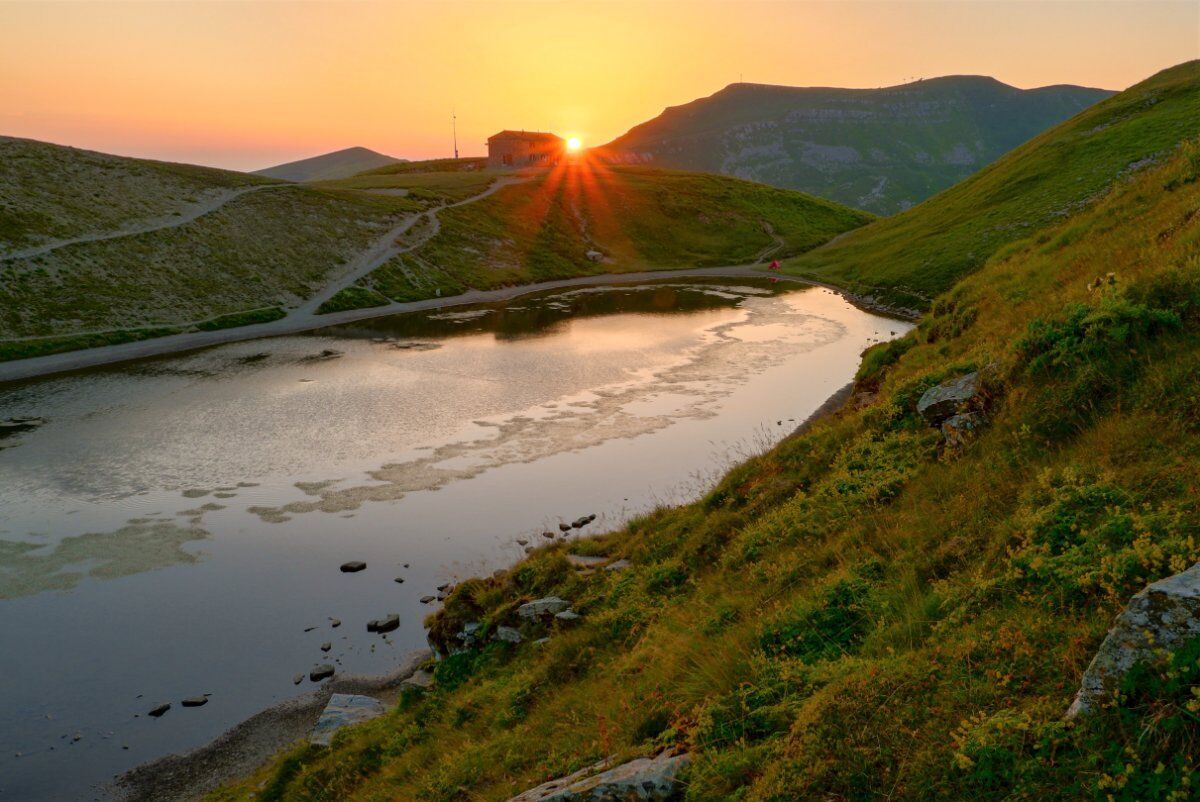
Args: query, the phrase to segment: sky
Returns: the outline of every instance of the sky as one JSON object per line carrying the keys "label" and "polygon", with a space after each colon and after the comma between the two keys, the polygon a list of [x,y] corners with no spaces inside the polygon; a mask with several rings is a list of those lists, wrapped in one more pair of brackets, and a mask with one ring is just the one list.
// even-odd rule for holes
{"label": "sky", "polygon": [[1200,1],[1022,0],[767,2],[732,0],[717,2],[586,2],[582,0],[394,2],[379,0],[145,0],[68,2],[0,0],[0,134],[33,138],[113,153],[250,170],[359,144],[404,159],[452,155],[452,115],[456,115],[461,155],[483,155],[487,136],[504,128],[547,130],[600,145],[670,106],[687,102],[739,81],[807,86],[878,87],[949,74],[985,74],[1022,88],[1062,83],[1123,89],[1168,66],[1200,57]]}

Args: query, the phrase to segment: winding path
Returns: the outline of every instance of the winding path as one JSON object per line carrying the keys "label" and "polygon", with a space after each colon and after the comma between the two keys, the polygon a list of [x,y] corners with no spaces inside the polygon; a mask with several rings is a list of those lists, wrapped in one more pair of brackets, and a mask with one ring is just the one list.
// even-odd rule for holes
{"label": "winding path", "polygon": [[224,191],[203,202],[194,204],[177,214],[145,220],[135,225],[113,231],[54,241],[35,247],[7,253],[0,253],[0,261],[35,257],[69,246],[118,239],[183,226],[220,209],[233,200],[248,194],[266,190],[294,187],[298,184],[263,184]]}

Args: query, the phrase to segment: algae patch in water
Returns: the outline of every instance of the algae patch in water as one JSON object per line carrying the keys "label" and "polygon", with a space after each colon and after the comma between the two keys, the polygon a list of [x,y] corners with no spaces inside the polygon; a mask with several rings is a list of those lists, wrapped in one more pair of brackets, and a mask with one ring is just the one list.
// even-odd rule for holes
{"label": "algae patch in water", "polygon": [[184,550],[184,543],[208,538],[210,532],[196,526],[180,526],[172,521],[130,523],[111,533],[91,533],[65,538],[46,553],[38,554],[48,546],[33,542],[0,540],[0,600],[38,594],[50,590],[68,590],[74,588],[85,576],[100,579],[112,579],[177,564],[198,562],[199,557]]}

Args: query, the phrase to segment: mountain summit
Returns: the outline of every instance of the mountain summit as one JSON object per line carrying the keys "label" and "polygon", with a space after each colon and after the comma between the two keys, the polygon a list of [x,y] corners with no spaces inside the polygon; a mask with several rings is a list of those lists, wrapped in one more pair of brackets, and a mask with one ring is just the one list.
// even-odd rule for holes
{"label": "mountain summit", "polygon": [[605,146],[604,150],[612,160],[726,174],[804,191],[877,213],[888,214],[901,211],[962,180],[1011,149],[1114,93],[1106,90],[1063,85],[1021,90],[989,77],[964,75],[936,78],[882,89],[850,89],[734,83],[710,96],[668,109]]}
{"label": "mountain summit", "polygon": [[337,151],[254,171],[256,175],[297,182],[341,179],[350,177],[364,171],[406,161],[362,147],[352,147]]}

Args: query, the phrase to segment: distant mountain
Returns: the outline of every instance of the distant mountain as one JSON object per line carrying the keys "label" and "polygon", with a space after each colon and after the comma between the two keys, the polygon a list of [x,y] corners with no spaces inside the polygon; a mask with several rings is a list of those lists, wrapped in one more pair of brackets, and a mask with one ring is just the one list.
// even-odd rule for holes
{"label": "distant mountain", "polygon": [[720,173],[799,190],[873,212],[890,214],[907,208],[960,181],[1008,151],[1110,95],[1111,91],[1073,86],[1052,86],[1024,91],[984,76],[951,76],[880,89],[806,88],[740,83],[733,84],[711,96],[668,109],[599,150],[615,161]]}
{"label": "distant mountain", "polygon": [[363,147],[353,147],[305,159],[254,171],[258,175],[296,182],[307,181],[334,180],[350,177],[364,171],[406,161],[379,153]]}

